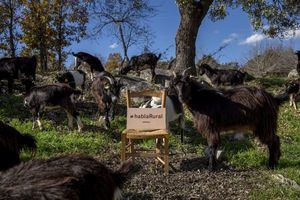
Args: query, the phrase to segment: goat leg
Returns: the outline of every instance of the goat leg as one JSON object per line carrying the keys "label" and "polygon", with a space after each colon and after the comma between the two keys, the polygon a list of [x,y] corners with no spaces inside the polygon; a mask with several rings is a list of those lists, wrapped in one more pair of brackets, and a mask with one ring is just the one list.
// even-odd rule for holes
{"label": "goat leg", "polygon": [[32,130],[36,129],[35,128],[35,124],[37,117],[34,115],[32,119]]}
{"label": "goat leg", "polygon": [[8,90],[9,94],[12,94],[13,92],[13,88],[14,80],[10,78],[8,80]]}
{"label": "goat leg", "polygon": [[42,130],[43,129],[42,124],[39,118],[38,117],[37,122],[40,130]]}
{"label": "goat leg", "polygon": [[73,118],[72,113],[71,115],[68,111],[67,113],[68,123],[68,128],[70,132],[73,128]]}
{"label": "goat leg", "polygon": [[109,129],[110,127],[109,111],[110,109],[109,110],[109,105],[106,105],[105,108],[105,129]]}
{"label": "goat leg", "polygon": [[209,158],[209,162],[208,169],[209,171],[213,171],[214,170],[214,166],[216,161],[215,160],[215,154],[216,150],[214,146],[215,145],[210,144],[208,150]]}
{"label": "goat leg", "polygon": [[294,109],[297,110],[296,96],[296,95],[291,96],[294,98],[292,100]]}
{"label": "goat leg", "polygon": [[217,149],[219,145],[220,138],[219,133],[215,132],[210,132],[209,135],[208,143],[209,145],[209,165],[208,167],[209,171],[213,171],[214,170],[214,166],[216,162],[216,155]]}
{"label": "goat leg", "polygon": [[78,132],[81,132],[83,127],[83,125],[79,116],[77,114],[76,120],[78,128]]}

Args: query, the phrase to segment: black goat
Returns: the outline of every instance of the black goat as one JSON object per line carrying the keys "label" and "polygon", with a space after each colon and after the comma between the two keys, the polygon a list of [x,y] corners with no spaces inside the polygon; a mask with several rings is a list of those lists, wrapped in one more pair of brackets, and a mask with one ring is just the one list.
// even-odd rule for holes
{"label": "black goat", "polygon": [[290,81],[286,83],[285,84],[286,92],[289,94],[290,98],[290,106],[293,106],[296,111],[297,109],[297,107],[296,100],[299,95],[300,90],[298,89],[300,89],[300,85],[299,80],[293,80],[291,81]]}
{"label": "black goat", "polygon": [[94,72],[100,73],[99,72],[105,71],[105,70],[100,60],[96,57],[89,54],[85,52],[81,52],[75,53],[72,52],[72,55],[75,56],[75,69],[77,69],[82,63],[83,62],[87,63],[90,67],[91,73],[91,79],[93,79],[93,76]]}
{"label": "black goat", "polygon": [[157,57],[155,54],[151,53],[145,53],[138,56],[132,56],[128,64],[122,68],[121,67],[120,74],[125,75],[130,71],[133,70],[139,75],[140,73],[140,71],[150,68],[152,76],[152,79],[150,80],[154,81],[155,75],[155,69],[157,65],[157,63],[161,56],[161,54],[160,53]]}
{"label": "black goat", "polygon": [[10,168],[20,163],[20,152],[22,149],[26,149],[26,148],[32,151],[36,150],[36,142],[32,135],[23,134],[23,135],[14,128],[0,121],[0,160],[1,158],[0,166],[0,170],[5,170]]}
{"label": "black goat", "polygon": [[229,70],[215,69],[211,68],[208,64],[203,64],[198,67],[199,73],[199,75],[207,75],[210,80],[211,80],[212,84],[216,86],[223,85],[233,85],[231,86],[243,84],[246,76],[246,74],[238,70],[228,69]]}
{"label": "black goat", "polygon": [[[111,111],[111,117],[113,121],[115,114],[116,105],[119,99],[121,88],[123,85],[113,77],[110,73],[105,71],[98,74],[95,78],[92,84],[91,89],[92,94],[94,97],[97,103],[100,113],[104,113],[106,115],[104,116],[105,122],[105,128],[109,128],[110,126],[110,121],[109,116]],[[100,116],[99,121],[101,121],[102,117],[101,118]]]}
{"label": "black goat", "polygon": [[269,150],[269,167],[272,168],[276,166],[280,157],[280,138],[276,135],[278,111],[279,106],[284,100],[288,99],[288,95],[285,94],[275,97],[263,90],[253,87],[239,87],[228,90],[219,90],[201,86],[198,82],[190,78],[184,70],[183,75],[178,75],[173,79],[171,84],[176,88],[179,98],[182,103],[185,103],[192,114],[194,119],[194,125],[201,134],[207,139],[209,147],[209,169],[212,170],[215,162],[217,148],[219,147],[220,141],[220,132],[229,130],[252,131],[254,136],[258,137],[260,141],[268,146]]}
{"label": "black goat", "polygon": [[0,198],[8,200],[19,199],[17,200],[40,199],[63,200],[118,200],[122,198],[121,188],[125,182],[135,174],[139,169],[130,162],[125,162],[118,170],[113,171],[98,161],[91,157],[88,156],[72,155],[55,158],[52,158],[48,160],[38,160],[25,162],[9,170],[4,173],[0,174]]}
{"label": "black goat", "polygon": [[8,81],[8,87],[9,93],[12,93],[13,87],[14,79],[18,79],[21,80],[22,84],[25,85],[26,91],[27,93],[30,89],[30,88],[34,86],[33,80],[34,81],[35,81],[36,75],[35,76],[36,72],[37,61],[35,56],[31,56],[33,57],[24,57],[8,58],[4,58],[0,59],[0,80],[4,79]]}
{"label": "black goat", "polygon": [[296,67],[299,77],[300,75],[300,51],[296,51],[295,54],[296,54],[298,58],[297,69]]}
{"label": "black goat", "polygon": [[42,125],[40,121],[41,112],[47,107],[55,106],[59,106],[63,108],[67,114],[68,120],[68,126],[71,130],[73,126],[73,117],[76,121],[78,126],[78,130],[80,133],[83,126],[78,113],[75,108],[74,104],[73,104],[71,99],[71,95],[76,94],[81,94],[81,92],[72,88],[66,84],[54,84],[52,85],[48,85],[36,87],[32,88],[30,92],[26,96],[24,100],[24,106],[28,108],[33,115],[33,130],[35,127],[35,122],[37,121],[39,128],[42,129]]}

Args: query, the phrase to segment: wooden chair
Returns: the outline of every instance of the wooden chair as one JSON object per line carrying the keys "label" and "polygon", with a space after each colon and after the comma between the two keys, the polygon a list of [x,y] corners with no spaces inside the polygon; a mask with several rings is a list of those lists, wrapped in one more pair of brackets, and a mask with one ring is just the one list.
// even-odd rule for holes
{"label": "wooden chair", "polygon": [[[156,158],[156,160],[163,164],[165,173],[168,174],[169,170],[169,136],[167,128],[166,115],[166,107],[165,103],[166,97],[166,92],[164,91],[145,90],[140,92],[135,92],[127,90],[127,96],[126,94],[127,102],[127,129],[122,132],[121,141],[121,160],[124,161],[129,158],[140,157]],[[154,112],[153,109],[156,109],[156,111],[159,111],[164,114],[164,118],[160,119],[156,119],[155,124],[151,126],[152,125],[145,124],[146,126],[142,125],[132,119],[128,119],[131,109],[137,109],[134,111],[139,111],[143,112],[145,111]],[[145,96],[158,97],[162,98],[162,108],[132,108],[131,101],[132,98],[141,97]],[[154,149],[147,150],[139,148],[136,148],[135,142],[142,139],[155,139],[156,148]],[[135,126],[141,127],[134,130],[130,127]],[[134,123],[133,125],[129,123],[130,121]],[[159,121],[159,123],[156,122]]]}

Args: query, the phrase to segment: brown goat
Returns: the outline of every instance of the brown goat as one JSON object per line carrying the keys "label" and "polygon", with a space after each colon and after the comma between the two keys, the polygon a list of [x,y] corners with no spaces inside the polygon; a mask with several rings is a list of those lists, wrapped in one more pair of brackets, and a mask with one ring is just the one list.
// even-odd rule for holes
{"label": "brown goat", "polygon": [[116,171],[112,171],[92,157],[76,155],[70,155],[47,160],[31,161],[21,164],[11,169],[4,173],[0,174],[0,199],[11,200],[16,199],[20,200],[37,199],[66,200],[104,200],[121,199],[121,188],[123,184],[137,169],[132,164],[132,162],[126,162]]}
{"label": "brown goat", "polygon": [[23,135],[14,128],[0,121],[0,161],[1,159],[0,166],[0,170],[5,170],[16,165],[20,163],[20,157],[19,155],[21,150],[27,148],[32,151],[36,149],[36,142],[33,136],[24,134]]}
{"label": "brown goat", "polygon": [[209,147],[209,169],[212,170],[215,161],[217,148],[219,147],[220,141],[220,132],[229,130],[252,131],[254,136],[258,137],[260,141],[268,146],[269,150],[269,167],[272,168],[276,166],[280,157],[280,142],[279,138],[276,134],[278,110],[279,106],[283,101],[288,99],[288,95],[285,94],[275,97],[263,90],[253,87],[239,87],[227,90],[220,90],[202,87],[199,83],[192,79],[187,75],[184,72],[183,75],[176,76],[172,81],[172,83],[176,88],[179,98],[182,103],[185,103],[193,115],[194,121],[194,125],[201,134],[207,139]]}

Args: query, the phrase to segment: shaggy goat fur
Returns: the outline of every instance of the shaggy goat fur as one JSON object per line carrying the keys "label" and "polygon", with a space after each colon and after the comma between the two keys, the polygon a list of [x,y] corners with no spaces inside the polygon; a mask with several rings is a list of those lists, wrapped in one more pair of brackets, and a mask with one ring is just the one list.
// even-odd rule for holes
{"label": "shaggy goat fur", "polygon": [[20,159],[19,155],[21,150],[24,149],[28,149],[32,151],[36,149],[36,145],[35,140],[32,135],[23,134],[23,135],[14,128],[0,121],[0,160],[1,158],[0,166],[0,170],[5,170],[16,165],[20,163]]}
{"label": "shaggy goat fur", "polygon": [[[93,158],[88,156],[70,155],[56,158],[52,158],[48,160],[30,161],[21,164],[0,175],[0,199],[11,200],[16,199],[20,200],[39,199],[64,200],[105,200],[120,199],[121,195],[120,190],[124,183],[132,176],[136,169],[132,164],[128,162],[123,164],[117,171],[112,171],[104,165]],[[119,196],[116,196],[118,192]]]}
{"label": "shaggy goat fur", "polygon": [[280,155],[280,143],[279,138],[276,134],[278,110],[280,104],[289,97],[285,94],[275,97],[263,90],[253,87],[239,87],[228,90],[221,90],[206,88],[202,87],[199,83],[187,76],[183,76],[178,76],[173,79],[172,84],[176,87],[179,98],[182,103],[185,103],[193,115],[194,121],[194,125],[197,129],[208,141],[210,151],[209,168],[212,169],[215,159],[216,151],[220,143],[220,132],[224,131],[233,130],[246,131],[250,130],[264,144],[268,145],[269,151],[269,167],[274,167],[278,162]]}

